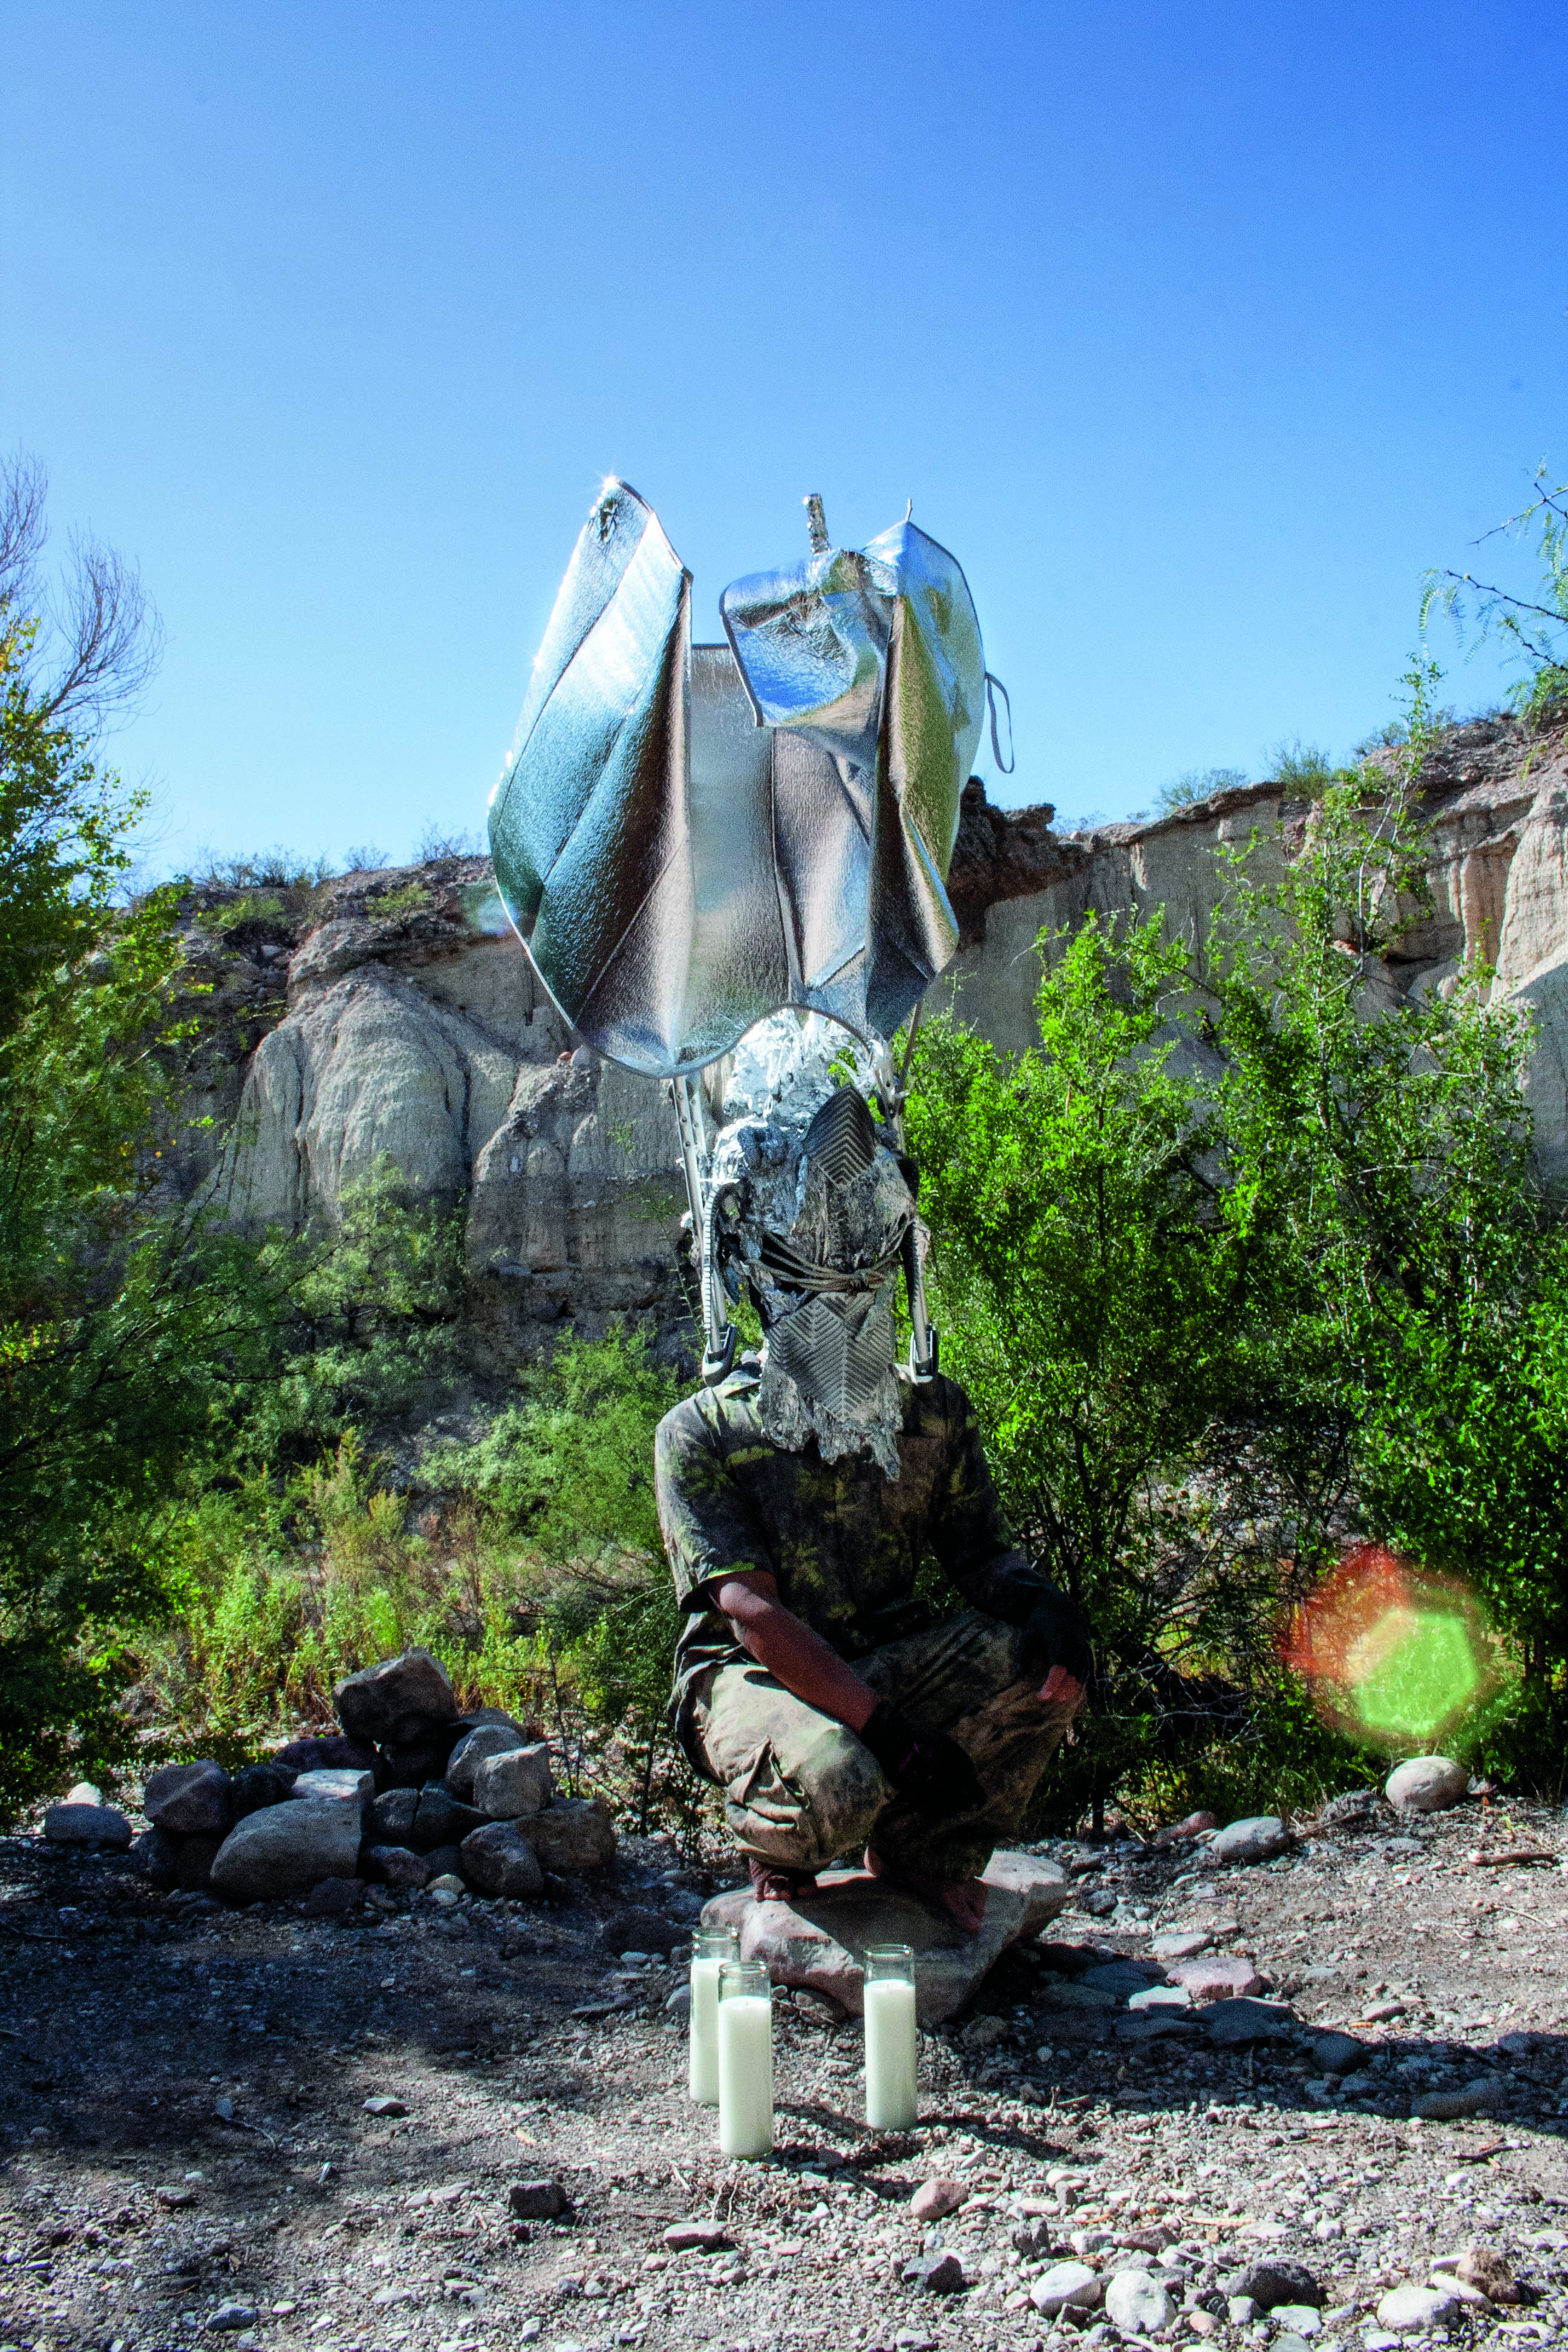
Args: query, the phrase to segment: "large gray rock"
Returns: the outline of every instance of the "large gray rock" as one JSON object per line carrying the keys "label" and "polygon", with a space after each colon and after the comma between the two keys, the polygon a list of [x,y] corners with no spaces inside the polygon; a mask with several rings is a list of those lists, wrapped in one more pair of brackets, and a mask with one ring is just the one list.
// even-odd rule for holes
{"label": "large gray rock", "polygon": [[1304,2265],[1288,2257],[1264,2256],[1250,2262],[1229,2275],[1224,2283],[1227,2296],[1247,2296],[1264,2312],[1282,2305],[1321,2306],[1324,2299],[1323,2289],[1314,2274]]}
{"label": "large gray rock", "polygon": [[[703,1907],[704,1926],[735,1926],[740,1931],[742,1957],[766,1961],[774,1982],[818,1990],[858,2013],[862,2008],[863,1967],[868,1944],[906,1942],[914,1951],[917,2013],[928,2024],[941,2021],[960,2011],[1005,1948],[1030,1933],[1032,1880],[1011,1866],[1033,1858],[999,1853],[986,1871],[986,1906],[979,1934],[966,1937],[946,1916],[904,1890],[863,1873],[825,1873],[815,1891],[790,1903],[757,1904],[747,1888],[716,1896]],[[1054,1884],[1047,1880],[1038,1900],[1054,1902]],[[1117,1996],[1101,1995],[1109,2009]]]}
{"label": "large gray rock", "polygon": [[462,1874],[482,1892],[494,1896],[531,1896],[543,1891],[543,1873],[534,1848],[515,1822],[498,1821],[487,1823],[467,1835],[460,1849]]}
{"label": "large gray rock", "polygon": [[160,1827],[178,1834],[223,1832],[231,1825],[231,1784],[228,1773],[214,1760],[208,1759],[184,1764],[171,1764],[153,1772],[147,1780],[143,1796],[143,1810],[148,1819]]}
{"label": "large gray rock", "polygon": [[506,1820],[536,1814],[551,1803],[552,1789],[548,1744],[537,1742],[492,1754],[478,1765],[473,1780],[474,1803],[481,1812],[492,1819]]}
{"label": "large gray rock", "polygon": [[353,1740],[396,1746],[411,1745],[439,1726],[457,1723],[458,1710],[451,1683],[443,1666],[427,1652],[416,1649],[360,1670],[343,1680],[334,1690],[334,1708],[346,1734]]}
{"label": "large gray rock", "polygon": [[1398,1810],[1408,1812],[1426,1813],[1449,1807],[1462,1801],[1468,1790],[1468,1769],[1451,1759],[1435,1756],[1408,1759],[1391,1773],[1384,1790],[1388,1801]]}
{"label": "large gray rock", "polygon": [[1104,2306],[1108,2318],[1125,2334],[1146,2337],[1168,2326],[1175,2308],[1166,2286],[1145,2269],[1129,2269],[1114,2273],[1104,2289]]}
{"label": "large gray rock", "polygon": [[[232,1819],[236,1822],[257,1811],[289,1799],[298,1771],[277,1758],[244,1766],[233,1778],[230,1792]],[[324,1743],[297,1743],[300,1745],[329,1745]]]}
{"label": "large gray rock", "polygon": [[374,1799],[366,1812],[366,1832],[376,1844],[412,1847],[420,1792],[417,1788],[399,1787],[384,1790]]}
{"label": "large gray rock", "polygon": [[1258,1864],[1288,1852],[1294,1843],[1293,1835],[1280,1818],[1270,1815],[1240,1819],[1216,1832],[1208,1844],[1208,1859],[1216,1865]]}
{"label": "large gray rock", "polygon": [[1376,2320],[1380,2326],[1396,2333],[1422,2332],[1457,2321],[1464,2309],[1461,2299],[1448,2289],[1407,2283],[1384,2293],[1376,2308]]}
{"label": "large gray rock", "polygon": [[428,1784],[419,1791],[409,1842],[416,1851],[427,1853],[440,1847],[458,1844],[487,1818],[483,1813],[452,1797],[440,1782]]}
{"label": "large gray rock", "polygon": [[482,1723],[467,1731],[455,1746],[447,1760],[444,1777],[450,1791],[465,1801],[474,1801],[474,1780],[477,1770],[489,1759],[527,1746],[525,1736],[519,1727],[508,1721]]}
{"label": "large gray rock", "polygon": [[608,1807],[602,1799],[558,1801],[539,1812],[523,1818],[515,1826],[526,1836],[544,1868],[563,1874],[601,1867],[614,1861],[617,1842]]}
{"label": "large gray rock", "polygon": [[1218,2046],[1244,2047],[1252,2042],[1268,2040],[1287,2040],[1295,2037],[1298,2023],[1289,2008],[1256,1999],[1237,1998],[1219,2000],[1199,2012],[1199,2019],[1213,2043]]}
{"label": "large gray rock", "polygon": [[414,1891],[426,1885],[433,1874],[429,1859],[401,1846],[372,1844],[361,1850],[360,1873],[368,1883],[382,1884],[401,1891]]}
{"label": "large gray rock", "polygon": [[362,1809],[374,1794],[374,1780],[372,1770],[354,1768],[326,1768],[302,1771],[297,1776],[290,1793],[293,1800],[303,1801],[344,1802]]}
{"label": "large gray rock", "polygon": [[211,1866],[212,1889],[233,1903],[287,1899],[306,1895],[324,1878],[354,1876],[362,1842],[359,1809],[341,1803],[289,1802],[254,1812],[230,1831]]}
{"label": "large gray rock", "polygon": [[62,1844],[104,1845],[129,1851],[132,1839],[132,1830],[127,1817],[115,1808],[63,1802],[50,1807],[45,1814],[44,1833],[47,1840]]}

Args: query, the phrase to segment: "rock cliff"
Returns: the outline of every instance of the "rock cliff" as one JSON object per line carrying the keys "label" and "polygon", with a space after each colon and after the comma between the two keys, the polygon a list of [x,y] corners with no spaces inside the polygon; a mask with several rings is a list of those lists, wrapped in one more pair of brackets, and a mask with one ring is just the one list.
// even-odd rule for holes
{"label": "rock cliff", "polygon": [[[209,1114],[223,1153],[192,1160],[191,1180],[216,1182],[234,1216],[252,1228],[332,1218],[343,1185],[387,1153],[423,1193],[465,1206],[468,1258],[482,1321],[507,1352],[531,1352],[563,1315],[592,1328],[612,1311],[679,1312],[678,1231],[683,1202],[672,1121],[662,1087],[601,1062],[568,1034],[505,924],[485,859],[461,858],[338,878],[293,899],[195,892],[184,908],[191,977],[207,990],[198,1108]],[[1496,964],[1498,987],[1533,1010],[1540,1026],[1531,1083],[1543,1171],[1568,1173],[1568,737],[1529,735],[1516,720],[1494,718],[1452,730],[1422,779],[1433,822],[1432,907],[1383,969],[1388,992],[1438,986],[1473,951]],[[975,782],[966,790],[950,888],[963,929],[960,953],[931,995],[1009,1050],[1030,1042],[1040,929],[1156,905],[1194,939],[1204,936],[1221,887],[1217,848],[1259,834],[1287,854],[1309,811],[1274,782],[1230,790],[1158,820],[1058,835],[1049,808],[996,811]]]}

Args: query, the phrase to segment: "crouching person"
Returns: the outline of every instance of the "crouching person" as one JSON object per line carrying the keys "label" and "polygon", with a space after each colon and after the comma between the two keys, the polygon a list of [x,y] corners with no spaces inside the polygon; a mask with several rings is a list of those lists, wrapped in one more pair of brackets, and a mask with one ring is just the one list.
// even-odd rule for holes
{"label": "crouching person", "polygon": [[[984,1917],[982,1874],[996,1846],[1016,1837],[1047,1761],[1082,1704],[1091,1664],[1088,1636],[1076,1610],[1011,1545],[964,1391],[941,1375],[920,1381],[894,1362],[889,1275],[919,1239],[908,1166],[880,1144],[862,1097],[841,1087],[802,1130],[731,1129],[719,1141],[716,1227],[742,1262],[768,1337],[763,1360],[677,1405],[658,1430],[656,1468],[660,1522],[685,1622],[677,1645],[671,1721],[694,1768],[718,1785],[758,1899],[792,1898],[839,1855],[864,1853],[867,1867],[940,1906],[971,1933]],[[966,1605],[954,1619],[925,1624],[915,1581],[930,1559]]]}

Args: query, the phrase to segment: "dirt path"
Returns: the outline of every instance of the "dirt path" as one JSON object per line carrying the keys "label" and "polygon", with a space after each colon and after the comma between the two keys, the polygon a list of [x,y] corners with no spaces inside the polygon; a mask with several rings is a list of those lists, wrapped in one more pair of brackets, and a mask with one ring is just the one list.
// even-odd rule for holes
{"label": "dirt path", "polygon": [[[1325,2294],[1315,2352],[1362,2346],[1379,2294],[1477,2238],[1510,2258],[1529,2299],[1462,2315],[1459,2335],[1497,2343],[1568,2343],[1568,1820],[1525,1807],[1485,1830],[1489,1845],[1548,1851],[1550,1864],[1476,1865],[1481,1812],[1472,1802],[1406,1839],[1383,1826],[1321,1835],[1288,1861],[1212,1874],[1184,1860],[1047,1847],[1081,1870],[1084,1896],[1119,1897],[1110,1918],[1071,1911],[1047,1934],[1139,1954],[1157,1929],[1193,1927],[1255,1963],[1305,2021],[1358,2027],[1376,2061],[1331,2090],[1298,2041],[1216,2052],[1203,2036],[1127,2047],[1027,1955],[1005,1958],[967,2021],[922,2044],[923,2122],[907,2139],[873,2139],[859,2124],[858,2030],[811,1998],[778,2000],[779,2152],[771,2165],[728,2165],[714,2154],[712,2120],[684,2097],[684,2025],[663,2008],[676,1974],[621,1968],[599,1935],[616,1906],[679,1903],[663,1851],[633,1843],[612,1875],[568,1909],[411,1898],[337,1924],[276,1905],[237,1916],[152,1895],[127,1862],[70,1857],[29,1838],[0,1843],[1,2347],[131,2352],[208,2339],[278,2352],[580,2347],[1015,2347],[1120,2340],[1106,2318],[1045,2319],[1028,2297],[1041,2269],[1079,2247],[1101,2263],[1135,2235],[1178,2296],[1171,2341],[1266,2342],[1270,2323],[1231,2324],[1226,2279],[1262,2252],[1305,2263]],[[1487,2080],[1489,2114],[1456,2121],[1412,2121],[1411,2097]],[[902,2265],[933,2243],[960,2255],[964,2289],[942,2297],[902,2284]],[[513,2221],[508,2190],[534,2178],[560,2180],[572,2202],[563,2221]],[[932,2172],[965,2185],[963,2208],[935,2226],[910,2217],[910,2195]],[[711,2252],[665,2251],[666,2225],[696,2217],[721,2223],[726,2242]]]}

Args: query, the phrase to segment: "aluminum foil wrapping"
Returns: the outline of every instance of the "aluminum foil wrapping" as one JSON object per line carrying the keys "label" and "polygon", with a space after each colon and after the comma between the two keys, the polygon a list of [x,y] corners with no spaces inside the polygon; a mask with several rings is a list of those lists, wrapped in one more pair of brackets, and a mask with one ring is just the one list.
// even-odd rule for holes
{"label": "aluminum foil wrapping", "polygon": [[577,542],[536,661],[507,769],[492,797],[490,831],[499,892],[545,988],[571,1026],[608,1058],[656,1076],[693,1071],[728,1053],[752,1024],[781,1006],[817,1012],[869,1038],[889,1036],[952,953],[958,934],[944,887],[963,782],[979,737],[984,668],[972,599],[955,560],[907,522],[859,551],[829,549],[803,565],[732,583],[722,600],[727,645],[692,646],[689,578],[650,509],[627,484],[607,482]]}

